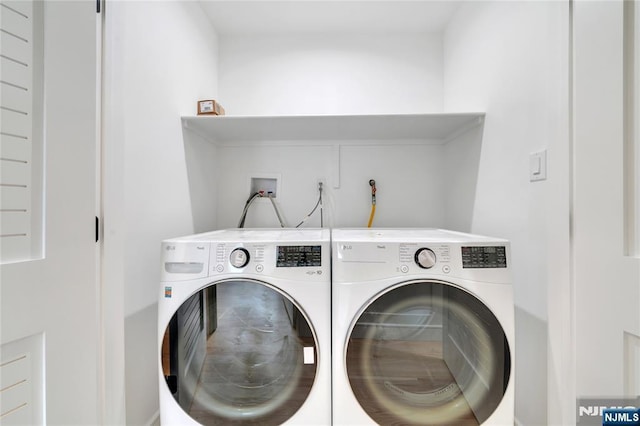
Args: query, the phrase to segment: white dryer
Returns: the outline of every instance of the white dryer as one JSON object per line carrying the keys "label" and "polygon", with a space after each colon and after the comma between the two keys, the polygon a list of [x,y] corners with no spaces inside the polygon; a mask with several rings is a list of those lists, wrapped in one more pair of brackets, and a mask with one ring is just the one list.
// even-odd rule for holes
{"label": "white dryer", "polygon": [[333,425],[393,424],[414,425],[514,425],[514,308],[510,269],[510,247],[508,241],[441,230],[427,229],[337,229],[332,231]]}
{"label": "white dryer", "polygon": [[330,424],[331,385],[330,322],[330,231],[326,229],[287,229],[267,230],[238,229],[219,231],[162,241],[162,280],[160,288],[158,315],[158,357],[160,416],[162,425],[228,424],[273,425],[279,424]]}

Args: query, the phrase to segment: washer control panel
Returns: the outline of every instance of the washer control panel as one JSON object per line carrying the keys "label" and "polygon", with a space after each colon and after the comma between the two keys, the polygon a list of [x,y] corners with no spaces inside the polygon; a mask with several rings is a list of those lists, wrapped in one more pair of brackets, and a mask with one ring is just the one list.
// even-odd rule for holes
{"label": "washer control panel", "polygon": [[437,258],[435,253],[431,249],[427,248],[419,248],[415,253],[414,258],[415,262],[420,268],[427,269],[431,269],[436,263]]}
{"label": "washer control panel", "polygon": [[279,245],[277,248],[277,258],[276,267],[317,267],[322,265],[322,247],[319,245]]}
{"label": "washer control panel", "polygon": [[235,248],[231,253],[229,257],[229,261],[232,267],[237,268],[244,268],[249,262],[250,258],[250,254],[246,249],[242,248]]}
{"label": "washer control panel", "polygon": [[315,276],[327,279],[330,275],[330,247],[328,243],[302,243],[298,244],[258,243],[242,243],[221,242],[212,243],[209,275],[216,276],[223,274],[252,274],[295,279],[305,277],[305,279]]}
{"label": "washer control panel", "polygon": [[301,282],[325,282],[331,278],[331,249],[329,229],[233,229],[223,230],[166,240],[162,242],[162,282],[191,280],[212,277],[221,278],[225,275],[236,278],[241,275],[258,279],[277,278],[295,280]]}
{"label": "washer control panel", "polygon": [[169,241],[162,243],[162,265],[161,276],[163,281],[175,281],[188,280],[206,277],[208,273],[209,261],[210,256],[209,251],[210,246],[209,243],[200,242],[196,243],[185,243]]}

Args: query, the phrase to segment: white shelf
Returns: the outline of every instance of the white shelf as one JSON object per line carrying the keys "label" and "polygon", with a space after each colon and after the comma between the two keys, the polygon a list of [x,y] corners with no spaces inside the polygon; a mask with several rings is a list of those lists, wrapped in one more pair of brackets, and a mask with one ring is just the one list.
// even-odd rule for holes
{"label": "white shelf", "polygon": [[381,140],[416,140],[445,142],[465,131],[482,123],[485,113],[440,113],[436,114],[361,115],[344,115],[332,116],[328,115],[308,116],[198,116],[182,117],[183,127],[198,134],[215,143],[224,144],[242,142],[290,141],[333,141],[364,140],[368,141]]}

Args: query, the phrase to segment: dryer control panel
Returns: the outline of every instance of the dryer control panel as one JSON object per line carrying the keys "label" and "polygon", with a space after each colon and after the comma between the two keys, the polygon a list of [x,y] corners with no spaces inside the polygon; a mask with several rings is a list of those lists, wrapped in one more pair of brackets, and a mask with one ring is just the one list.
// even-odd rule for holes
{"label": "dryer control panel", "polygon": [[461,248],[462,264],[463,268],[507,268],[506,250],[506,246],[462,246]]}
{"label": "dryer control panel", "polygon": [[334,241],[332,257],[334,272],[341,271],[340,276],[349,276],[356,277],[360,280],[376,280],[404,276],[412,278],[430,276],[437,278],[454,277],[479,281],[510,282],[508,266],[509,245],[502,242],[494,244],[487,243],[477,244],[468,242],[454,243],[445,243],[430,241],[418,242],[390,242]]}

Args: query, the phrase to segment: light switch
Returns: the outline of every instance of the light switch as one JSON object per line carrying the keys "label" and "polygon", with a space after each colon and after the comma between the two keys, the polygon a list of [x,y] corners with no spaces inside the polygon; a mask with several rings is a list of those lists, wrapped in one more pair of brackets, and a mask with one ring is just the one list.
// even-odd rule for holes
{"label": "light switch", "polygon": [[529,161],[529,176],[531,182],[539,181],[547,179],[547,150],[542,151],[530,154]]}

